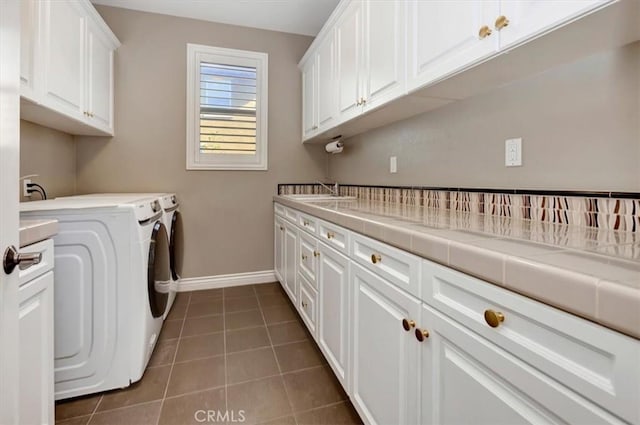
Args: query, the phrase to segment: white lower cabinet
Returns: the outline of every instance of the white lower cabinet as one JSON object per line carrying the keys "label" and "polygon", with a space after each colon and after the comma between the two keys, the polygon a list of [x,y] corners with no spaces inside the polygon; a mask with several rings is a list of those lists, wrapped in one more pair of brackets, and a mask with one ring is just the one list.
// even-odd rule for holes
{"label": "white lower cabinet", "polygon": [[19,410],[19,424],[51,424],[55,423],[54,410],[54,340],[53,287],[54,281],[52,268],[53,244],[50,240],[24,247],[20,250],[28,252],[42,252],[44,261],[20,272],[19,303],[19,386],[18,390]]}
{"label": "white lower cabinet", "polygon": [[351,401],[365,422],[371,424],[416,424],[418,408],[418,376],[417,372],[419,347],[414,338],[411,326],[408,332],[403,327],[403,319],[414,324],[420,317],[420,301],[358,265],[352,265],[351,285],[353,292],[352,316],[353,320],[352,381]]}
{"label": "white lower cabinet", "polygon": [[349,317],[350,303],[349,266],[350,262],[349,258],[320,242],[318,250],[319,254],[318,308],[318,343],[328,362],[345,390],[349,391],[348,373],[350,330],[351,321]]}
{"label": "white lower cabinet", "polygon": [[276,243],[275,268],[284,287],[365,424],[431,424],[435,425],[486,424],[640,424],[640,341],[494,285],[427,260],[419,260],[408,253],[289,208],[276,205]]}
{"label": "white lower cabinet", "polygon": [[277,279],[282,282],[284,279],[284,233],[285,229],[283,219],[275,215],[274,224],[274,272]]}

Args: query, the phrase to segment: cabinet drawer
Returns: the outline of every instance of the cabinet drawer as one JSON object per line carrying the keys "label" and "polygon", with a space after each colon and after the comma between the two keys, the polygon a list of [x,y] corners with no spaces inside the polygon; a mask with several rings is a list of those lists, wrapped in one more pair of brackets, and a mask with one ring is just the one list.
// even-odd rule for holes
{"label": "cabinet drawer", "polygon": [[318,219],[312,216],[302,213],[298,213],[298,223],[301,228],[313,234],[317,234],[318,227],[319,221]]}
{"label": "cabinet drawer", "polygon": [[413,295],[419,298],[420,284],[420,261],[419,257],[377,241],[371,239],[355,233],[351,233],[351,257],[360,264],[378,274]]}
{"label": "cabinet drawer", "polygon": [[640,423],[640,412],[637,407],[637,401],[640,397],[640,341],[634,339],[567,313],[467,275],[425,260],[423,264],[423,301],[459,322],[550,377],[564,384],[577,393],[629,422]]}
{"label": "cabinet drawer", "polygon": [[285,215],[285,207],[279,204],[275,203],[274,204],[274,210],[275,214],[284,217]]}
{"label": "cabinet drawer", "polygon": [[319,255],[317,240],[313,237],[302,232],[299,232],[298,245],[298,271],[315,287],[317,287],[317,259]]}
{"label": "cabinet drawer", "polygon": [[43,274],[50,270],[52,270],[54,266],[54,246],[52,238],[37,243],[20,248],[20,253],[35,253],[39,252],[42,253],[42,259],[40,263],[19,271],[19,281],[21,286],[26,283]]}
{"label": "cabinet drawer", "polygon": [[284,207],[285,211],[284,217],[290,221],[296,224],[297,224],[298,218],[298,211],[287,207]]}
{"label": "cabinet drawer", "polygon": [[309,330],[315,338],[316,333],[317,311],[317,292],[307,280],[304,276],[300,275],[300,293],[298,309]]}
{"label": "cabinet drawer", "polygon": [[320,220],[318,230],[318,236],[323,242],[342,253],[348,255],[349,239],[349,232],[345,229],[335,225]]}

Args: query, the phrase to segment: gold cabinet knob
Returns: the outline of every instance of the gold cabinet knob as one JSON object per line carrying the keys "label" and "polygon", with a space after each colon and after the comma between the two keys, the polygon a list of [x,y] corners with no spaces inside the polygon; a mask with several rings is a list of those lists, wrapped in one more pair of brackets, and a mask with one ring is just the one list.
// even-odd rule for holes
{"label": "gold cabinet knob", "polygon": [[305,220],[304,219],[303,224],[304,226],[308,226],[310,224],[309,221]]}
{"label": "gold cabinet knob", "polygon": [[493,310],[489,309],[484,311],[484,317],[487,324],[493,328],[495,328],[499,326],[501,322],[504,322],[505,318],[505,317],[501,312],[497,312]]}
{"label": "gold cabinet knob", "polygon": [[499,31],[510,24],[510,23],[507,17],[503,15],[502,15],[498,17],[495,22],[495,28]]}
{"label": "gold cabinet knob", "polygon": [[280,230],[283,231],[284,231],[284,227],[282,226],[280,226]]}
{"label": "gold cabinet knob", "polygon": [[306,308],[308,304],[304,301],[301,301],[301,304],[303,308]]}
{"label": "gold cabinet knob", "polygon": [[318,128],[317,124],[316,126],[315,124],[312,128],[312,130],[317,130]]}
{"label": "gold cabinet knob", "polygon": [[88,116],[88,113],[89,112],[85,111],[82,113],[86,116]]}
{"label": "gold cabinet knob", "polygon": [[335,236],[335,234],[331,232],[327,232],[327,238],[330,239],[334,238]]}
{"label": "gold cabinet knob", "polygon": [[313,253],[314,257],[318,257],[320,256],[320,252],[318,251],[314,251]]}
{"label": "gold cabinet knob", "polygon": [[411,320],[405,318],[405,319],[402,320],[402,325],[405,331],[410,331],[412,327],[413,329],[415,326],[415,321]]}
{"label": "gold cabinet knob", "polygon": [[479,38],[482,39],[483,39],[491,35],[492,34],[492,30],[486,25],[485,25],[481,27],[479,31]]}
{"label": "gold cabinet knob", "polygon": [[426,330],[418,328],[415,329],[415,333],[416,339],[420,342],[422,342],[429,337],[429,332]]}
{"label": "gold cabinet knob", "polygon": [[301,257],[304,262],[308,257],[304,254],[302,254]]}
{"label": "gold cabinet knob", "polygon": [[382,258],[380,254],[372,254],[371,256],[371,260],[373,264],[377,264],[377,263],[382,261]]}

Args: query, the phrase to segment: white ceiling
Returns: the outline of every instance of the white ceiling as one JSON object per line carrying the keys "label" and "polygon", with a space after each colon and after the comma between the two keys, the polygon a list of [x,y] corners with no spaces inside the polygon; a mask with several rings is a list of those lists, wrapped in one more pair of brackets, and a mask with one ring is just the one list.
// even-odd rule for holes
{"label": "white ceiling", "polygon": [[319,31],[337,4],[339,0],[91,0],[92,3],[129,9],[197,19],[249,27],[315,36]]}

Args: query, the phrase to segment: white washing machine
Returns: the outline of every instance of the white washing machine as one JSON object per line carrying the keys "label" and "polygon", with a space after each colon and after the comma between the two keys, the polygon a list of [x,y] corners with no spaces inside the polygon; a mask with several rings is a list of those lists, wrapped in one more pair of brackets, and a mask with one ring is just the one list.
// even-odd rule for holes
{"label": "white washing machine", "polygon": [[182,219],[179,208],[179,202],[176,194],[172,193],[98,193],[94,194],[77,195],[58,199],[81,198],[106,199],[111,199],[115,198],[124,199],[137,199],[141,197],[147,197],[156,198],[160,204],[163,210],[163,222],[166,228],[169,239],[169,253],[170,257],[171,281],[167,306],[163,318],[167,317],[174,302],[182,271],[184,245],[183,226]]}
{"label": "white washing machine", "polygon": [[168,299],[168,285],[171,280],[169,264],[168,238],[162,219],[162,210],[156,198],[114,198],[108,199],[79,199],[71,198],[21,203],[21,218],[53,218],[59,221],[59,233],[54,237],[55,255],[54,282],[55,352],[55,396],[57,400],[128,386],[142,377],[159,336]]}

